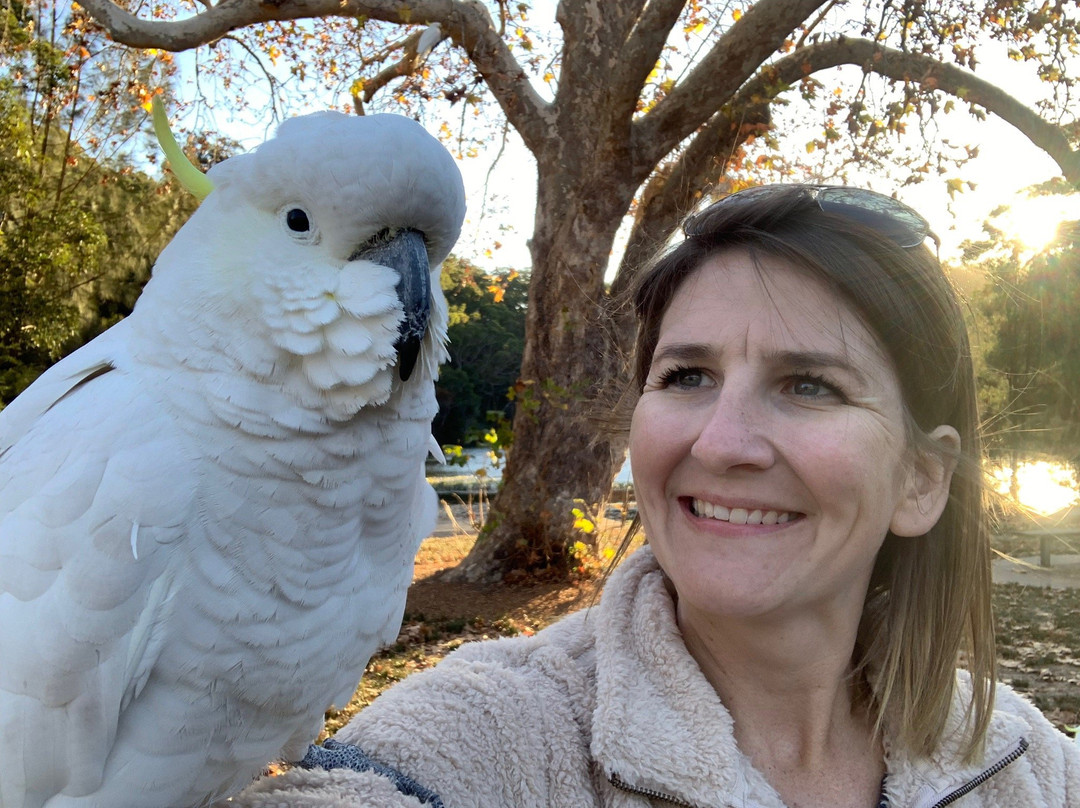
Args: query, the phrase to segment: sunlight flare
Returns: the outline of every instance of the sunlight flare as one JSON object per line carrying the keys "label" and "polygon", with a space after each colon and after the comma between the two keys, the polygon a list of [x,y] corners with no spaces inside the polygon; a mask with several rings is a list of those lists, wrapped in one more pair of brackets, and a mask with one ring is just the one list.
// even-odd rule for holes
{"label": "sunlight flare", "polygon": [[[1020,462],[1017,468],[1018,500],[1024,507],[1044,516],[1052,515],[1064,510],[1080,501],[1080,493],[1077,488],[1076,474],[1065,465],[1044,461]],[[1006,465],[995,468],[992,475],[997,482],[997,492],[1009,495],[1010,488],[1011,468]]]}
{"label": "sunlight flare", "polygon": [[1000,216],[997,223],[1008,237],[1015,240],[1032,252],[1041,252],[1053,242],[1057,234],[1058,228],[1063,222],[1080,219],[1080,197],[1072,196],[1051,195],[1036,197],[1022,197]]}

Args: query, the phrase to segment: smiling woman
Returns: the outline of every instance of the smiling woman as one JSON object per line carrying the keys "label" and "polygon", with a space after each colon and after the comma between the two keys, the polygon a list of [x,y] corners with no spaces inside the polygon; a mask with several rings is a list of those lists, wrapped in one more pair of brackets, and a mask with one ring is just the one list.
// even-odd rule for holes
{"label": "smiling woman", "polygon": [[346,745],[312,752],[306,764],[331,770],[299,773],[255,786],[239,806],[588,806],[606,808],[668,804],[704,808],[936,808],[961,801],[965,808],[1075,808],[1080,791],[1080,750],[1016,693],[995,684],[989,558],[971,356],[957,298],[924,241],[930,228],[913,210],[873,192],[815,186],[774,186],[727,197],[686,222],[686,239],[641,275],[633,300],[639,323],[633,374],[617,420],[628,427],[638,506],[648,543],[613,571],[599,604],[529,637],[464,646],[438,666],[388,690],[335,737]]}
{"label": "smiling woman", "polygon": [[[821,609],[825,636],[852,646],[876,555],[887,533],[921,536],[935,523],[946,501],[952,461],[925,462],[933,478],[918,473],[907,446],[902,397],[892,364],[858,316],[811,273],[768,258],[756,264],[746,251],[734,250],[711,258],[680,286],[665,313],[649,374],[634,412],[630,443],[639,506],[653,552],[679,593],[679,623],[684,633],[715,631],[731,619],[775,622],[783,616]],[[947,451],[959,448],[956,429],[942,426],[935,436]],[[823,649],[822,636],[802,635],[809,648]],[[808,649],[791,648],[806,661]]]}
{"label": "smiling woman", "polygon": [[[968,756],[977,756],[990,716],[994,662],[989,600],[989,557],[982,513],[979,449],[969,348],[956,298],[930,252],[918,244],[930,231],[919,215],[887,197],[857,190],[771,186],[724,199],[686,223],[687,238],[642,278],[635,297],[639,320],[635,388],[643,392],[623,400],[633,408],[630,449],[643,525],[654,553],[677,594],[677,615],[687,646],[735,719],[737,740],[766,770],[780,794],[828,804],[830,788],[866,792],[883,773],[882,733],[914,751],[929,755],[939,746],[954,706],[956,655],[966,651],[973,684],[966,738]],[[781,739],[797,714],[805,721],[801,733],[825,738],[837,767],[819,766],[809,745]],[[815,708],[800,690],[784,686],[813,672],[822,700]],[[821,199],[835,193],[843,204],[823,205]]]}

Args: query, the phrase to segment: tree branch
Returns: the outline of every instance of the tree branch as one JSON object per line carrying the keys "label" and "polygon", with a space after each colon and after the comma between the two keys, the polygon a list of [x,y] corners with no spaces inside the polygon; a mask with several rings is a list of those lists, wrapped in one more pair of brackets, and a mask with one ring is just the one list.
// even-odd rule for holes
{"label": "tree branch", "polygon": [[652,0],[642,12],[622,48],[618,61],[623,69],[612,76],[611,96],[614,108],[630,117],[634,112],[644,84],[657,62],[673,26],[677,22],[685,4],[685,0]]}
{"label": "tree branch", "polygon": [[769,57],[779,51],[785,40],[802,20],[806,19],[828,0],[758,0],[721,36],[708,54],[654,109],[634,123],[635,161],[655,165],[729,100]]}
{"label": "tree branch", "polygon": [[927,89],[939,90],[967,102],[979,105],[1019,130],[1035,145],[1052,157],[1069,183],[1080,188],[1080,152],[1073,149],[1063,128],[1044,119],[1035,111],[994,84],[960,67],[926,56],[883,47],[871,40],[839,38],[805,47],[779,60],[761,73],[745,88],[768,94],[770,84],[793,84],[812,73],[845,64],[862,66],[864,70],[897,81],[908,81]]}
{"label": "tree branch", "polygon": [[487,11],[481,4],[464,0],[412,0],[407,4],[389,0],[222,0],[207,11],[184,19],[166,22],[139,18],[111,0],[87,0],[82,4],[116,41],[131,47],[183,51],[213,42],[233,30],[264,22],[326,17],[365,17],[403,25],[439,23],[443,32],[457,45],[463,48],[512,124],[532,151],[536,152],[549,135],[549,106],[533,89],[526,74],[499,35]]}
{"label": "tree branch", "polygon": [[426,29],[422,29],[415,32],[396,44],[402,51],[402,57],[382,70],[371,79],[364,79],[361,93],[353,92],[354,107],[359,114],[364,114],[364,104],[369,103],[377,92],[394,79],[413,74],[422,63],[418,53],[418,45]]}
{"label": "tree branch", "polygon": [[937,89],[983,107],[1017,128],[1035,145],[1051,155],[1070,184],[1080,187],[1080,152],[1071,148],[1066,133],[996,86],[963,69],[923,56],[884,48],[870,40],[840,39],[804,47],[760,71],[702,128],[674,163],[652,178],[643,190],[641,204],[612,292],[627,287],[640,261],[650,255],[667,237],[670,232],[693,207],[702,191],[719,180],[732,153],[749,135],[768,122],[768,106],[784,89],[814,72],[845,64],[863,65],[864,69],[897,81],[909,81]]}
{"label": "tree branch", "polygon": [[695,206],[704,192],[716,184],[724,174],[732,157],[750,136],[767,128],[770,121],[770,98],[761,91],[762,87],[748,85],[701,129],[674,162],[655,173],[642,190],[641,200],[627,246],[611,289],[612,295],[618,295],[629,286],[636,272],[666,240],[672,231]]}
{"label": "tree branch", "polygon": [[[634,109],[623,111],[607,103],[598,103],[598,94],[607,95],[606,84],[623,69],[620,52],[644,5],[646,0],[631,0],[615,3],[598,0],[563,0],[557,7],[556,20],[563,32],[562,63],[556,104],[564,134],[570,129],[576,130],[579,138],[584,132],[607,129],[607,121],[621,121],[624,128]],[[603,113],[603,121],[582,121],[581,114],[582,109],[590,109],[592,117]]]}

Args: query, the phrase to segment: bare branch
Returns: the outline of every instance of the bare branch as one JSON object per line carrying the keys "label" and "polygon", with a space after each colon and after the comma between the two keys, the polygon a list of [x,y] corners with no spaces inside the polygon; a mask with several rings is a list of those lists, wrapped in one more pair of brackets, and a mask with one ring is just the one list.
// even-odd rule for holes
{"label": "bare branch", "polygon": [[357,111],[363,114],[364,104],[369,103],[377,92],[395,78],[411,75],[419,68],[423,61],[418,54],[418,44],[425,31],[421,29],[411,34],[396,45],[395,49],[402,49],[402,57],[385,68],[372,78],[363,80],[362,93],[352,92],[353,100]]}
{"label": "bare branch", "polygon": [[829,0],[819,12],[813,21],[807,24],[798,41],[795,46],[797,49],[803,47],[831,10],[837,5],[841,4],[844,0]]}
{"label": "bare branch", "polygon": [[[1065,132],[1061,127],[1044,119],[1035,111],[994,84],[965,69],[925,56],[883,47],[870,40],[839,38],[832,41],[814,44],[789,55],[769,67],[773,76],[783,84],[793,84],[808,74],[844,64],[860,65],[865,70],[896,81],[908,81],[927,89],[936,89],[982,107],[1016,128],[1034,144],[1052,157],[1069,183],[1080,188],[1080,152],[1073,149]],[[753,82],[763,91],[767,83],[757,83],[767,75],[763,74]]]}
{"label": "bare branch", "polygon": [[612,100],[617,109],[621,108],[628,117],[633,113],[643,85],[658,60],[672,28],[676,23],[685,4],[685,0],[653,0],[643,11],[623,47],[619,59],[624,70],[612,76]]}
{"label": "bare branch", "polygon": [[439,23],[443,32],[458,46],[464,49],[508,118],[530,149],[536,152],[550,133],[549,106],[533,89],[525,72],[500,37],[490,16],[482,5],[468,0],[412,0],[407,4],[391,0],[227,0],[206,11],[181,20],[161,21],[138,18],[111,0],[87,0],[83,5],[117,42],[133,47],[183,51],[213,42],[233,30],[263,22],[325,17],[364,17],[403,25]]}
{"label": "bare branch", "polygon": [[275,117],[277,116],[276,90],[278,83],[276,79],[263,62],[259,55],[241,39],[231,35],[227,35],[221,38],[233,42],[241,48],[255,61],[268,83],[269,89],[268,95],[271,100]]}
{"label": "bare branch", "polygon": [[680,84],[650,112],[635,122],[635,156],[653,166],[707,120],[778,50],[800,21],[805,20],[828,0],[758,0],[717,41],[711,50]]}

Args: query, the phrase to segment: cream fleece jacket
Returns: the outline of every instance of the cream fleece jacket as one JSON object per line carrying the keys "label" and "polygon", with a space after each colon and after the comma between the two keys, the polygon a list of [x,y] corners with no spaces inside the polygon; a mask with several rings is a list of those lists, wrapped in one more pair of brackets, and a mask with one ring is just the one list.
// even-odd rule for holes
{"label": "cream fleece jacket", "polygon": [[[514,806],[524,808],[638,808],[679,804],[696,808],[784,808],[780,798],[736,746],[731,717],[685,647],[675,619],[674,606],[651,550],[644,548],[625,561],[612,576],[597,607],[570,616],[533,636],[466,645],[429,671],[414,675],[385,693],[337,734],[337,740],[358,745],[369,755],[438,794],[446,808]],[[957,737],[951,733],[933,759],[912,758],[887,743],[888,797],[893,808],[1080,808],[1080,748],[1058,731],[1030,704],[1005,686],[999,686],[984,759],[970,767],[956,763]],[[399,793],[385,776],[337,769],[331,771],[299,770],[257,782],[233,801],[240,808],[416,808],[422,803]],[[960,673],[952,725],[958,727],[968,680]]]}

